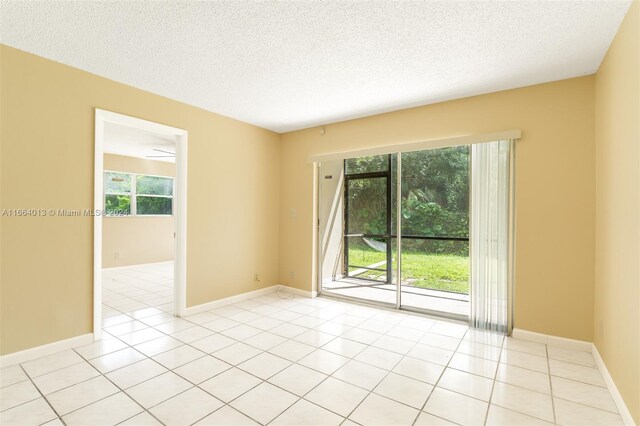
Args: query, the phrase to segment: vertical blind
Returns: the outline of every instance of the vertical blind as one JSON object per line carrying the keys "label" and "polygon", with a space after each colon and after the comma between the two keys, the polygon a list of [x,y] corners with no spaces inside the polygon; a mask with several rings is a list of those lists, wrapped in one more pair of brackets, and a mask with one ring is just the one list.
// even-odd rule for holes
{"label": "vertical blind", "polygon": [[512,140],[497,141],[472,145],[470,236],[471,277],[470,296],[471,302],[470,323],[472,327],[510,334],[512,326],[513,266],[513,158],[514,144]]}

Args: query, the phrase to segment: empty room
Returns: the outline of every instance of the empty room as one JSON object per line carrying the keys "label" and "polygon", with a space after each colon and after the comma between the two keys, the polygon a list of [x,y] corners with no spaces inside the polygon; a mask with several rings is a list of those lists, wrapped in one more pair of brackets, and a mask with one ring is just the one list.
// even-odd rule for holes
{"label": "empty room", "polygon": [[45,425],[345,425],[415,426],[438,425],[640,425],[640,0],[389,1],[383,0],[253,1],[30,1],[0,0],[0,425]]}

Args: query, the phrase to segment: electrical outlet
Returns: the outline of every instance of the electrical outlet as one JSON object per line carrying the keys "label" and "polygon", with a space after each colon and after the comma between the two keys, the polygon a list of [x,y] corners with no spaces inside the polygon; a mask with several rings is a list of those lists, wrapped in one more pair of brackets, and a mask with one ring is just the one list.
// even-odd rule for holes
{"label": "electrical outlet", "polygon": [[254,281],[256,282],[260,282],[260,278],[258,273],[255,273],[254,276]]}
{"label": "electrical outlet", "polygon": [[114,255],[114,257],[116,260],[119,259],[119,252],[115,252]]}
{"label": "electrical outlet", "polygon": [[290,280],[292,280],[292,282],[295,278],[295,273],[294,271],[290,271],[289,276]]}

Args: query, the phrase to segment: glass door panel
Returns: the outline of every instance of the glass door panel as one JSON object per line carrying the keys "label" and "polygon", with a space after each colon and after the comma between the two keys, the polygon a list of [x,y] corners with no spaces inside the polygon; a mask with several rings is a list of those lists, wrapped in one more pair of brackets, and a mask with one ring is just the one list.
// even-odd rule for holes
{"label": "glass door panel", "polygon": [[469,316],[469,275],[470,271],[468,237],[469,233],[469,150],[467,146],[412,152],[402,154],[401,197],[402,214],[401,219],[402,244],[401,257],[401,302],[403,307],[439,312],[455,317]]}

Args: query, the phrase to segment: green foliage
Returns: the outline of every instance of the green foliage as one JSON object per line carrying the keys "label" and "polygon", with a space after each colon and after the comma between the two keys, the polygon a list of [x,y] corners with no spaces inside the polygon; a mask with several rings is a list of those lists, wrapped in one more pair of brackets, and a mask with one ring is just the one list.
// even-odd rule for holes
{"label": "green foliage", "polygon": [[131,197],[127,195],[111,195],[107,194],[105,198],[105,210],[108,215],[129,215],[131,212]]}
{"label": "green foliage", "polygon": [[138,215],[172,215],[172,199],[163,197],[151,197],[137,196],[136,201],[137,205],[136,207],[136,211]]}
{"label": "green foliage", "polygon": [[171,196],[173,193],[173,179],[165,177],[142,175],[138,175],[136,179],[136,193],[146,195],[162,195]]}

